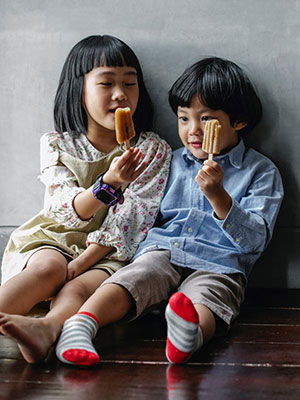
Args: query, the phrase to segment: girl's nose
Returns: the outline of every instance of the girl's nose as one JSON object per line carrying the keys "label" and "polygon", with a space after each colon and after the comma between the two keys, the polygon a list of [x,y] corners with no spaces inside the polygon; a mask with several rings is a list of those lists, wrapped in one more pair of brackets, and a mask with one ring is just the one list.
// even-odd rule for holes
{"label": "girl's nose", "polygon": [[116,87],[114,91],[112,96],[112,100],[116,100],[120,101],[127,100],[127,97],[124,91],[121,87]]}

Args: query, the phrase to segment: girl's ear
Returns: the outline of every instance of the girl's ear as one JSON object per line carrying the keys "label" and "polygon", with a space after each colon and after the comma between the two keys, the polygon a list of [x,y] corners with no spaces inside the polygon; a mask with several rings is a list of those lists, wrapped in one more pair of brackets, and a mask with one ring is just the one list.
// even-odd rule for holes
{"label": "girl's ear", "polygon": [[235,122],[234,127],[235,130],[238,131],[242,129],[247,126],[247,122]]}

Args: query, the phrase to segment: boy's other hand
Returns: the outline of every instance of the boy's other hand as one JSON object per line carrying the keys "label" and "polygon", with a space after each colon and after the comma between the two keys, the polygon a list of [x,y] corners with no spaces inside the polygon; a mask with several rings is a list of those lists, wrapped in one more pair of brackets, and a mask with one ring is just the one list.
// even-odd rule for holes
{"label": "boy's other hand", "polygon": [[213,160],[204,161],[202,169],[198,173],[195,179],[199,186],[201,190],[212,206],[217,217],[222,220],[225,219],[230,209],[232,204],[232,200],[229,194],[225,190],[223,186],[223,178],[224,174],[223,170],[219,164]]}

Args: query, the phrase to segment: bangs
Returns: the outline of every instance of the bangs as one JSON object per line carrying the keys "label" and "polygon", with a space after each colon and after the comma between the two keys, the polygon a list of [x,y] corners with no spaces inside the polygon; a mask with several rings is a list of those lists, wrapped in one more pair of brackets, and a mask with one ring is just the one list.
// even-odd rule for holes
{"label": "bangs", "polygon": [[221,109],[226,101],[226,97],[232,92],[229,82],[208,70],[197,70],[194,68],[189,68],[183,76],[176,81],[170,91],[170,96],[169,98],[172,109],[176,114],[178,106],[185,107],[190,107],[191,102],[194,97],[198,97],[202,104],[209,108],[214,110]]}
{"label": "bangs", "polygon": [[135,68],[139,72],[140,68],[138,60],[133,52],[125,43],[118,39],[107,35],[101,36],[91,37],[88,43],[85,43],[80,50],[79,48],[77,62],[75,63],[76,67],[75,76],[79,77],[84,75],[91,71],[93,68],[105,66],[110,67],[119,67],[126,66]]}

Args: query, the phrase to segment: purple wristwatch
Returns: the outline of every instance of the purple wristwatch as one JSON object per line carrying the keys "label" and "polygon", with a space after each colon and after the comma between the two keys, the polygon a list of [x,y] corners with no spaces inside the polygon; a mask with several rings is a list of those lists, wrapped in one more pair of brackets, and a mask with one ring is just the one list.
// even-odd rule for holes
{"label": "purple wristwatch", "polygon": [[124,200],[123,194],[121,188],[117,189],[115,189],[109,185],[104,183],[103,183],[102,179],[104,174],[100,174],[96,179],[96,181],[93,187],[92,191],[95,198],[104,204],[110,206],[115,204],[118,203],[123,204]]}

